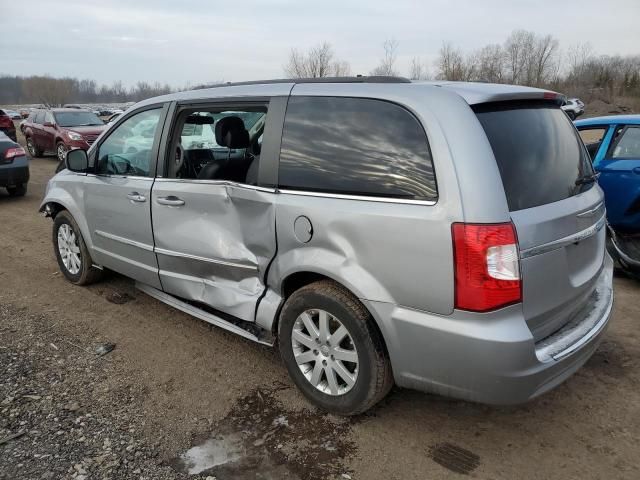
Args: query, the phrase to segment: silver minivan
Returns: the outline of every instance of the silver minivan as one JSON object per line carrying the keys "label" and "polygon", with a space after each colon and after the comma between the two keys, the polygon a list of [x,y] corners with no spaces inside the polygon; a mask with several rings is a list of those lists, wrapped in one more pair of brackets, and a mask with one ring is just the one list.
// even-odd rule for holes
{"label": "silver minivan", "polygon": [[142,101],[125,112],[87,151],[69,151],[65,168],[50,180],[40,209],[54,220],[53,243],[59,266],[68,280],[80,286],[96,280],[106,268],[131,277],[144,292],[180,310],[252,340],[278,347],[292,379],[310,401],[328,411],[347,416],[363,412],[385,396],[392,384],[490,404],[522,403],[560,384],[585,363],[600,343],[613,307],[612,263],[605,250],[605,207],[589,157],[572,124],[561,109],[562,95],[528,87],[472,83],[416,82],[390,77],[353,78],[252,82],[177,93]]}

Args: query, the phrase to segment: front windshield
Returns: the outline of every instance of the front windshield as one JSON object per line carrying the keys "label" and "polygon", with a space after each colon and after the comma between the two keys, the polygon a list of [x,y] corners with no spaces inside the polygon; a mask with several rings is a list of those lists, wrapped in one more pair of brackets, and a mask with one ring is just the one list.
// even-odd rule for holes
{"label": "front windshield", "polygon": [[62,127],[90,126],[97,125],[104,125],[104,123],[98,116],[91,112],[81,111],[76,111],[70,112],[55,112],[54,114],[57,124]]}

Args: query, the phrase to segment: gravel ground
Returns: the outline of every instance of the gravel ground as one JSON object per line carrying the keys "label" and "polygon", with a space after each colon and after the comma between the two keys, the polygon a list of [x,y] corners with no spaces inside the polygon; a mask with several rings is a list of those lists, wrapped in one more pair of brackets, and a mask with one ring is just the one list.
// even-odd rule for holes
{"label": "gravel ground", "polygon": [[[640,478],[640,382],[639,283],[623,277],[615,277],[616,301],[612,323],[600,348],[584,368],[557,389],[526,405],[510,408],[489,407],[398,389],[368,414],[347,420],[321,414],[307,404],[290,382],[276,352],[210,326],[162,304],[136,290],[131,281],[115,274],[88,288],[72,287],[58,272],[50,244],[51,221],[37,215],[37,207],[56,164],[52,157],[32,160],[32,179],[27,197],[13,200],[0,191],[0,450],[0,479],[172,479],[176,478],[259,479],[363,479],[518,478]],[[113,342],[115,349],[99,357],[97,346]]]}

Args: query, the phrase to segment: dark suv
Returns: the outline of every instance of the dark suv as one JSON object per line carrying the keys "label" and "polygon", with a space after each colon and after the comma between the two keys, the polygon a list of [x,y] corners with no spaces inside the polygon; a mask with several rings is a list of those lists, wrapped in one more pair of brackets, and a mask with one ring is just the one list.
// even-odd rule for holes
{"label": "dark suv", "polygon": [[55,152],[58,158],[63,162],[67,151],[77,149],[87,150],[106,127],[103,121],[91,111],[68,108],[48,109],[34,110],[25,122],[23,130],[29,152],[32,157],[42,156],[46,152]]}

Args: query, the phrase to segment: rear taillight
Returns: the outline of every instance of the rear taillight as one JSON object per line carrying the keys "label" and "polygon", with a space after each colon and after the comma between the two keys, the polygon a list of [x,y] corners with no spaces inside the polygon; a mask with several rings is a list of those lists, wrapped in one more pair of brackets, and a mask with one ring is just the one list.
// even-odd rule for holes
{"label": "rear taillight", "polygon": [[522,301],[517,240],[515,229],[512,223],[496,224],[476,224],[454,223],[452,227],[455,267],[455,308],[472,311],[484,312]]}
{"label": "rear taillight", "polygon": [[4,157],[5,161],[12,161],[15,157],[20,156],[26,155],[26,154],[25,150],[21,147],[17,147],[13,148],[10,148],[5,151]]}

